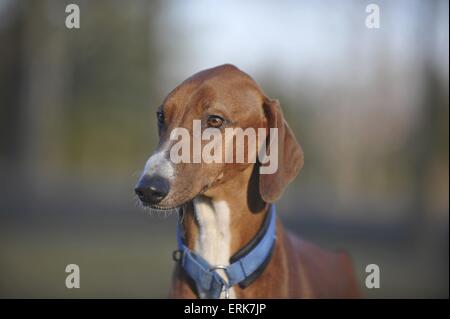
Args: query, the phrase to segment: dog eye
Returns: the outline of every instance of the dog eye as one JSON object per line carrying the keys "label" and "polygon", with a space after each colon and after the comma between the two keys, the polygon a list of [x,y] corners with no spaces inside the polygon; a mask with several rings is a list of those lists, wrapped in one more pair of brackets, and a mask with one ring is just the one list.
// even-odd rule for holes
{"label": "dog eye", "polygon": [[224,122],[224,119],[219,116],[215,115],[210,115],[207,121],[208,128],[209,127],[218,128],[222,126]]}
{"label": "dog eye", "polygon": [[159,125],[163,125],[165,121],[165,119],[163,111],[158,111],[156,112],[158,123]]}

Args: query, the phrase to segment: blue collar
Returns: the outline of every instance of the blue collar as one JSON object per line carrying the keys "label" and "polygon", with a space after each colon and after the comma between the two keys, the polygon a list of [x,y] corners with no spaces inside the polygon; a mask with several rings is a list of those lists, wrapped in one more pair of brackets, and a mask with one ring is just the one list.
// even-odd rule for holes
{"label": "blue collar", "polygon": [[[236,260],[231,259],[230,264],[225,267],[221,265],[210,265],[205,259],[191,251],[184,243],[182,236],[181,222],[177,222],[177,236],[179,259],[182,267],[198,287],[196,289],[206,293],[206,295],[200,297],[213,298],[220,298],[221,291],[224,291],[226,296],[229,288],[237,284],[241,285],[249,281],[253,281],[257,276],[265,267],[270,259],[276,238],[276,207],[271,203],[269,213],[262,228],[264,233],[251,249],[240,250],[246,253]],[[218,269],[223,269],[227,275],[228,281],[224,280],[217,272]]]}

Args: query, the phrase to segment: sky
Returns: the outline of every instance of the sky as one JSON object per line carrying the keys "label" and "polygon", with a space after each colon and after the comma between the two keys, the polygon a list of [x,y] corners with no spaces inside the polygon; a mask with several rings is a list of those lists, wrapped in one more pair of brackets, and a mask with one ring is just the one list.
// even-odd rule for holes
{"label": "sky", "polygon": [[[177,76],[181,73],[191,74],[198,70],[228,62],[235,64],[253,74],[275,72],[274,77],[292,78],[305,77],[310,81],[323,83],[330,79],[330,73],[345,75],[349,68],[356,68],[361,81],[367,80],[378,65],[377,62],[382,58],[391,60],[399,68],[410,68],[417,57],[417,40],[421,35],[423,16],[423,1],[403,0],[395,1],[217,1],[198,0],[200,1],[177,1],[169,2],[166,13],[160,17],[161,39],[171,49],[170,64]],[[442,0],[438,5],[437,33],[425,31],[426,36],[437,36],[433,53],[442,66],[443,75],[448,79],[448,2]],[[372,2],[379,4],[381,29],[369,29],[365,27],[366,5]]]}

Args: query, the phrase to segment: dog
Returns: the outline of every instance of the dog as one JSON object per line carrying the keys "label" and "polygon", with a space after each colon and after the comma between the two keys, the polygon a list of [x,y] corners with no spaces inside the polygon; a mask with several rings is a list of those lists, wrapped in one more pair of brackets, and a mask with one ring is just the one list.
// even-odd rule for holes
{"label": "dog", "polygon": [[[174,251],[175,268],[169,297],[174,298],[358,298],[360,294],[350,258],[345,252],[328,252],[298,238],[284,228],[277,215],[275,204],[289,183],[297,176],[303,165],[303,151],[286,121],[278,101],[268,98],[251,77],[233,65],[226,64],[199,72],[181,83],[167,96],[157,112],[159,143],[156,150],[148,160],[135,189],[136,194],[144,205],[157,210],[178,209],[180,215],[177,232],[178,250]],[[260,174],[261,162],[189,163],[174,163],[170,160],[171,148],[175,143],[170,134],[176,128],[183,128],[192,134],[194,120],[201,120],[202,129],[211,128],[222,130],[226,128],[277,128],[276,140],[278,148],[278,169],[273,174]]]}

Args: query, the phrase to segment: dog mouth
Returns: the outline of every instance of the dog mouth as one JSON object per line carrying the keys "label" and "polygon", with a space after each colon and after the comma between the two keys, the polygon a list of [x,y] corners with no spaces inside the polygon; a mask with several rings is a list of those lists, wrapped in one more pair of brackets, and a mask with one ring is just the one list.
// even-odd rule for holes
{"label": "dog mouth", "polygon": [[151,209],[163,211],[171,211],[176,210],[182,207],[185,204],[170,206],[163,206],[156,204],[151,204],[143,202],[142,201],[143,206]]}
{"label": "dog mouth", "polygon": [[210,189],[213,188],[218,185],[222,181],[224,174],[222,173],[220,173],[217,177],[216,179],[209,183],[203,186],[199,192],[196,196],[201,195],[202,195]]}
{"label": "dog mouth", "polygon": [[192,195],[187,199],[178,204],[176,203],[170,202],[166,204],[162,205],[159,203],[151,203],[146,201],[141,198],[138,197],[138,199],[142,205],[143,207],[148,208],[152,210],[165,211],[172,211],[181,209],[184,206],[191,201],[196,197],[200,195],[202,195],[207,191],[215,186],[221,182],[223,177],[223,173],[221,173],[215,180],[203,186],[198,193],[193,196]]}

